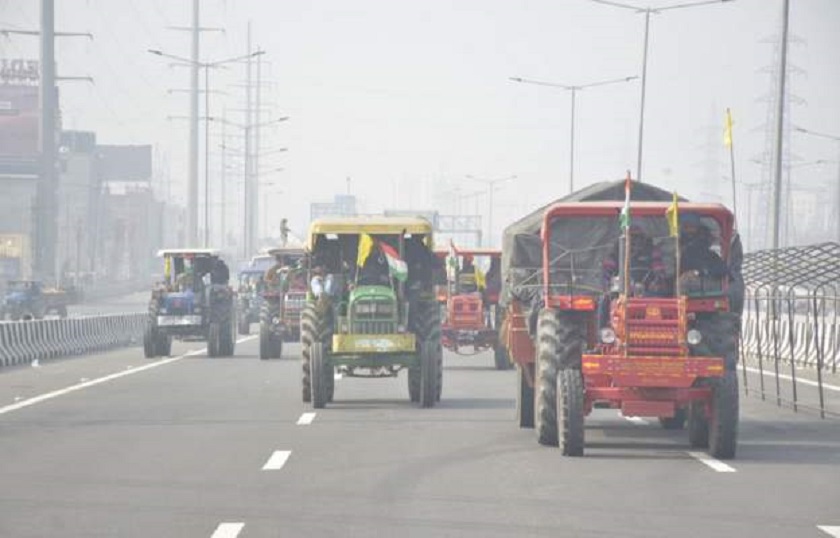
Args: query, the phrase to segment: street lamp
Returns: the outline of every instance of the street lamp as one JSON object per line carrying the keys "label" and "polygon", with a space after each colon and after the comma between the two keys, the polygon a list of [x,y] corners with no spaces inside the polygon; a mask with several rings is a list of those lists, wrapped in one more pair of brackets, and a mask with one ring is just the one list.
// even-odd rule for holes
{"label": "street lamp", "polygon": [[[210,149],[209,140],[210,104],[210,88],[209,75],[210,69],[221,67],[225,64],[236,62],[265,54],[264,50],[259,50],[252,53],[214,61],[206,62],[194,61],[188,58],[170,54],[154,49],[148,49],[148,52],[154,55],[170,59],[205,70],[205,156],[205,187],[204,226],[203,245],[209,248],[209,157]],[[191,235],[195,233],[195,223],[197,223],[197,206],[198,190],[197,175],[190,177],[189,196],[190,202],[188,210],[190,215],[189,219],[191,224]],[[197,161],[197,156],[192,156],[190,161]],[[194,236],[190,236],[190,241],[195,240]]]}
{"label": "street lamp", "polygon": [[574,155],[575,133],[575,121],[576,95],[577,91],[593,87],[632,81],[639,78],[638,76],[623,77],[625,78],[605,80],[582,85],[569,85],[519,78],[521,77],[509,77],[509,80],[517,82],[559,88],[571,92],[570,134],[570,168],[569,191],[570,193],[574,191]]}
{"label": "street lamp", "polygon": [[488,228],[487,241],[488,247],[492,245],[492,235],[493,195],[496,184],[514,179],[518,176],[514,175],[494,179],[478,178],[471,175],[466,175],[467,178],[476,181],[483,183],[488,186]]}
{"label": "street lamp", "polygon": [[640,7],[625,3],[608,0],[589,0],[597,3],[630,10],[639,13],[645,13],[645,24],[641,88],[640,111],[636,179],[641,181],[645,104],[647,63],[649,36],[649,29],[650,15],[653,13],[658,14],[664,11],[678,9],[728,2],[734,1],[732,0],[706,0],[679,4],[655,8],[649,7]]}

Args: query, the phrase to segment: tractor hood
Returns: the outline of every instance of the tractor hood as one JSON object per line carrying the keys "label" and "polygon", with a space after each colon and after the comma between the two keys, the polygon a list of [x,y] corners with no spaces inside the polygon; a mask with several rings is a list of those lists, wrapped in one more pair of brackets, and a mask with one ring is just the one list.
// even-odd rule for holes
{"label": "tractor hood", "polygon": [[390,287],[382,286],[360,286],[353,290],[350,295],[350,302],[352,303],[358,300],[379,301],[396,301],[396,294]]}

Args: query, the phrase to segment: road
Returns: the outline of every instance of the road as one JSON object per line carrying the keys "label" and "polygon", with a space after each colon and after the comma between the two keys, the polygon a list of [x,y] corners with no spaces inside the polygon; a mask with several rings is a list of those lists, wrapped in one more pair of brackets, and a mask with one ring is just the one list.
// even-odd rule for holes
{"label": "road", "polygon": [[235,358],[207,359],[200,343],[176,344],[173,358],[147,362],[138,348],[0,371],[0,537],[97,536],[250,537],[303,536],[467,536],[705,537],[710,536],[825,537],[840,523],[840,422],[781,409],[755,398],[742,398],[739,456],[725,466],[691,457],[684,433],[662,431],[654,421],[628,420],[601,409],[588,421],[586,458],[562,458],[558,450],[537,446],[532,432],[514,425],[514,371],[495,372],[489,353],[471,358],[445,356],[444,399],[436,409],[421,410],[408,403],[405,378],[373,380],[337,379],[335,404],[315,412],[300,401],[298,345],[287,345],[283,360],[259,361],[254,338],[240,343]]}

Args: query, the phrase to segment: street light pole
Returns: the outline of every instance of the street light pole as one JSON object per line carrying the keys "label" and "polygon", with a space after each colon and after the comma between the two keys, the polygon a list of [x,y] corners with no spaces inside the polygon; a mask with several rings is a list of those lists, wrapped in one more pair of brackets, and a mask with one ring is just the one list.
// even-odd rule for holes
{"label": "street light pole", "polygon": [[570,153],[569,192],[574,192],[574,159],[575,137],[576,95],[577,91],[589,88],[623,82],[628,82],[637,79],[638,75],[616,79],[611,79],[580,85],[568,85],[522,78],[520,77],[509,77],[509,80],[517,82],[558,88],[569,91],[571,95],[570,128]]}
{"label": "street light pole", "polygon": [[514,179],[518,176],[514,175],[501,178],[493,179],[484,179],[475,177],[471,175],[466,175],[467,178],[483,183],[488,186],[488,229],[487,240],[488,246],[492,246],[493,234],[492,222],[493,220],[493,195],[496,184]]}
{"label": "street light pole", "polygon": [[205,192],[204,223],[204,237],[203,246],[208,249],[210,245],[209,216],[210,198],[210,183],[209,179],[210,175],[209,157],[210,153],[210,130],[209,126],[210,120],[210,91],[209,78],[210,66],[205,64],[205,142],[205,184],[204,188]]}
{"label": "street light pole", "polygon": [[611,0],[589,0],[592,2],[625,9],[631,10],[637,13],[645,13],[645,24],[643,48],[642,76],[640,98],[640,111],[636,176],[637,181],[641,181],[642,177],[643,142],[646,92],[646,79],[649,44],[649,36],[650,18],[651,14],[660,14],[662,11],[700,6],[735,1],[733,0],[705,0],[655,8],[649,7],[644,8]]}

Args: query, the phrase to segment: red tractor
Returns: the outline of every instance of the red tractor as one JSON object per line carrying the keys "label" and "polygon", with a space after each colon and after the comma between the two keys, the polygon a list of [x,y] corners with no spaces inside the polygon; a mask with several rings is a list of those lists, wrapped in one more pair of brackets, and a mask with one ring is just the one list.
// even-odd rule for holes
{"label": "red tractor", "polygon": [[512,365],[499,339],[503,310],[498,307],[501,285],[501,251],[497,249],[453,249],[435,252],[438,261],[437,294],[438,301],[442,306],[442,346],[460,355],[474,355],[493,348],[495,365],[498,370],[509,369]]}
{"label": "red tractor", "polygon": [[[519,370],[518,413],[520,427],[535,427],[540,444],[560,446],[565,456],[584,455],[584,419],[595,407],[615,408],[628,417],[657,417],[665,429],[683,429],[687,421],[690,446],[707,449],[713,457],[727,459],[735,456],[738,424],[738,389],[737,374],[740,303],[732,275],[740,275],[740,244],[734,235],[732,214],[720,204],[679,203],[680,220],[691,218],[708,231],[709,251],[724,266],[724,274],[687,270],[686,255],[666,218],[669,202],[633,202],[630,206],[631,229],[619,224],[623,203],[615,201],[561,202],[546,209],[537,228],[535,218],[522,220],[505,231],[505,300],[508,316],[501,336]],[[633,267],[637,256],[634,244],[642,243],[658,254],[661,266]],[[663,200],[669,193],[645,185],[649,198]]]}

